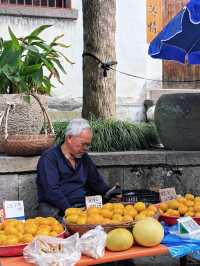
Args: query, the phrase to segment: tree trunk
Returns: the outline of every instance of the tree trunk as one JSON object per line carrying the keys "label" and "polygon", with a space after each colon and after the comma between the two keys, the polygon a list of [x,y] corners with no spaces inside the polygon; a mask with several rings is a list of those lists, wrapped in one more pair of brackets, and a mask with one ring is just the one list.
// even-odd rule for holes
{"label": "tree trunk", "polygon": [[[91,53],[104,62],[112,61],[116,61],[115,42],[116,22],[115,18],[116,14],[116,0],[83,0],[83,21],[84,43],[84,53]],[[83,56],[83,102],[82,117],[89,119],[92,114],[97,118],[107,119],[108,118],[115,117],[116,113],[116,73],[112,70],[107,71],[107,77],[103,77],[103,69],[97,60],[89,56]]]}

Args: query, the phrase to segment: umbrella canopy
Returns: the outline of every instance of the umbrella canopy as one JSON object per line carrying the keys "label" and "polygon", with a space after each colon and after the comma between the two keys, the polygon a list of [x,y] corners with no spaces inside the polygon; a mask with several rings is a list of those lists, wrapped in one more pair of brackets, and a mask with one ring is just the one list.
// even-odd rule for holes
{"label": "umbrella canopy", "polygon": [[154,39],[150,44],[148,53],[151,57],[156,58],[169,60],[173,60],[177,61],[181,63],[185,63],[186,61],[190,64],[200,64],[200,0],[192,0],[174,17]]}

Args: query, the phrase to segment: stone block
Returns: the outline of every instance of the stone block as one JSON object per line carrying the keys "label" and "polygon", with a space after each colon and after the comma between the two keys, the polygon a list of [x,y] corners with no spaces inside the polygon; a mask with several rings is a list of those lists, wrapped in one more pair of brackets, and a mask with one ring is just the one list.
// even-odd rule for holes
{"label": "stone block", "polygon": [[4,199],[5,200],[18,200],[18,175],[16,174],[8,174],[4,175],[1,175],[0,178],[1,187],[0,200],[0,208],[2,208]]}
{"label": "stone block", "polygon": [[100,173],[104,177],[105,182],[111,186],[114,186],[117,181],[121,187],[122,189],[123,187],[123,168],[113,167],[107,167],[105,168],[100,168],[98,169]]}
{"label": "stone block", "polygon": [[20,174],[19,177],[19,199],[24,201],[25,213],[26,217],[32,217],[37,215],[37,210],[36,212],[37,204],[37,197],[36,178],[36,174],[34,173],[32,174]]}

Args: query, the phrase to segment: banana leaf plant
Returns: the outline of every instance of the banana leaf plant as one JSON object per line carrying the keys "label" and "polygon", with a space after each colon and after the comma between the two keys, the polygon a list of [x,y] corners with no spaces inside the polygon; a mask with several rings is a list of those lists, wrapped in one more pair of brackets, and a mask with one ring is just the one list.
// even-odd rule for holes
{"label": "banana leaf plant", "polygon": [[28,94],[37,93],[50,95],[53,86],[52,81],[53,77],[62,84],[60,77],[60,72],[66,73],[62,64],[63,60],[71,64],[73,63],[57,48],[67,48],[70,46],[60,42],[60,40],[64,35],[57,36],[49,43],[40,37],[40,33],[53,25],[42,25],[26,36],[18,38],[9,27],[8,29],[10,37],[8,41],[0,37],[0,94],[26,93]]}

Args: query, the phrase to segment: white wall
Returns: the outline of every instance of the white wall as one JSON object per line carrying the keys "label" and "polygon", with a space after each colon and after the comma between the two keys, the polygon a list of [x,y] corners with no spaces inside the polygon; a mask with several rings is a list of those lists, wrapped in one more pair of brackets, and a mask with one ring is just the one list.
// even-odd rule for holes
{"label": "white wall", "polygon": [[[82,97],[82,58],[83,44],[82,21],[82,0],[72,0],[73,7],[79,10],[78,20],[66,20],[17,17],[0,16],[0,35],[4,37],[8,35],[8,26],[10,26],[16,34],[18,36],[22,36],[28,33],[37,26],[44,24],[53,24],[52,28],[46,30],[42,36],[49,40],[50,40],[57,35],[64,33],[66,36],[62,39],[68,44],[72,46],[65,51],[66,55],[76,64],[72,65],[64,65],[68,73],[66,76],[62,74],[61,79],[64,83],[65,86],[55,83],[56,87],[52,94],[62,99],[67,98],[78,98]],[[127,1],[117,0],[117,23],[116,42],[117,60],[118,62],[117,69],[124,72],[142,77],[159,79],[161,75],[161,61],[154,60],[149,57],[147,53],[148,47],[146,40],[146,0],[125,0]],[[120,99],[119,102],[123,105],[128,116],[134,116],[134,110],[130,109],[135,105],[141,107],[145,96],[146,84],[145,79],[140,79],[123,75],[117,72],[117,95]],[[136,120],[140,119],[137,114]],[[141,110],[136,112],[142,112]]]}

